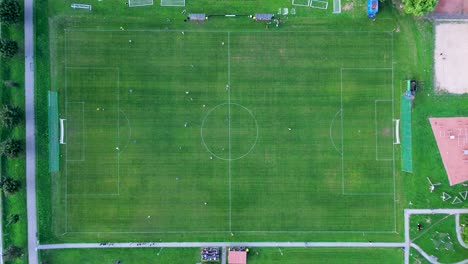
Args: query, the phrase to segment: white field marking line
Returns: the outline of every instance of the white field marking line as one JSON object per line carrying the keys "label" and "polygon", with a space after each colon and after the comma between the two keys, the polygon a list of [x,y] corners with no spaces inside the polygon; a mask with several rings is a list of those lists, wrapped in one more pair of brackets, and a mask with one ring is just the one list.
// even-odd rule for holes
{"label": "white field marking line", "polygon": [[132,129],[131,127],[129,118],[127,116],[124,111],[120,110],[119,109],[120,113],[122,113],[125,118],[127,122],[127,126],[129,130],[129,135],[128,133],[126,145],[122,148],[121,153],[125,151],[128,146],[130,142],[132,133]]}
{"label": "white field marking line", "polygon": [[[299,31],[273,31],[267,32],[259,30],[247,31],[238,30],[234,31],[231,30],[230,32],[241,33],[264,33],[268,34],[287,33],[353,33],[358,34],[362,33],[371,34],[384,34],[393,33],[393,31],[329,31],[325,30],[321,31],[303,31],[305,30]],[[64,31],[69,32],[121,32],[121,29],[99,29],[101,30],[93,29],[73,29],[64,29]],[[161,32],[165,33],[170,32],[180,32],[180,30],[151,29],[125,29],[126,32]],[[225,33],[228,31],[218,30],[204,30],[203,32],[194,30],[184,30],[185,32],[194,33]]]}
{"label": "white field marking line", "polygon": [[[68,109],[67,105],[68,99],[68,84],[67,71],[66,69],[68,61],[68,47],[67,32],[65,29],[64,34],[64,40],[65,56],[64,60],[65,86],[65,114],[68,119]],[[66,160],[65,163],[65,194],[64,198],[65,202],[65,214],[64,219],[65,217],[64,235],[68,230],[68,200],[67,196],[68,192],[68,168]],[[68,158],[68,145],[69,144],[65,145],[65,160],[69,159]]]}
{"label": "white field marking line", "polygon": [[[120,68],[117,68],[117,116],[117,144],[120,144]],[[120,150],[118,151],[117,152],[117,194],[120,194],[120,154],[121,154]]]}
{"label": "white field marking line", "polygon": [[97,196],[119,196],[119,194],[110,193],[108,194],[67,194],[68,197],[80,197]]}
{"label": "white field marking line", "polygon": [[345,185],[344,172],[344,126],[343,119],[344,121],[343,102],[343,68],[341,68],[340,71],[340,95],[341,93],[340,101],[341,107],[340,105],[341,117],[341,137],[342,145],[341,143],[342,150],[341,155],[341,159],[342,183],[342,194],[346,193],[345,192],[345,188],[344,183]]}
{"label": "white field marking line", "polygon": [[341,113],[341,110],[339,110],[335,115],[330,123],[329,132],[330,137],[331,141],[332,144],[336,151],[341,155],[342,155],[342,151],[341,153],[340,151],[336,146],[333,139],[332,135],[332,131],[333,125],[337,116]]}
{"label": "white field marking line", "polygon": [[[394,103],[395,105],[394,91],[395,93],[394,84],[394,35],[393,31],[389,34],[391,34],[391,63],[392,61],[391,70],[391,80],[392,102],[392,120],[396,119],[395,118],[395,110]],[[393,143],[392,148],[393,178],[393,182],[394,204],[394,230],[397,231],[397,211],[396,200],[397,202],[396,195],[396,186],[395,165],[395,146]],[[396,134],[392,133],[392,142],[395,142],[395,135]]]}
{"label": "white field marking line", "polygon": [[[343,70],[392,70],[392,100],[391,98],[392,104],[392,120],[394,116],[393,102],[394,104],[393,91],[393,72],[392,68],[340,68],[340,72],[341,76],[340,78],[341,94],[341,107],[342,115],[341,113],[342,121],[342,150],[343,148],[342,155],[342,195],[348,195],[348,193],[345,193],[345,189],[344,186],[345,182],[344,171],[344,138],[343,134],[344,130],[343,119],[344,121],[343,96]],[[395,225],[394,232],[396,232],[396,206],[395,181],[395,177],[394,173],[395,169],[394,165],[393,168],[394,189],[393,194],[394,192],[394,221]],[[393,164],[396,164],[395,163],[394,156],[394,152],[393,154]],[[390,101],[390,99],[379,99],[383,101],[388,100]],[[359,195],[355,193],[354,193],[351,195]],[[392,60],[393,58],[393,52],[392,54]],[[393,147],[393,153],[394,151],[394,145]],[[386,195],[383,192],[382,195]],[[361,195],[365,195],[364,193]]]}
{"label": "white field marking line", "polygon": [[79,70],[86,70],[90,69],[107,70],[115,70],[117,71],[121,69],[117,67],[96,67],[90,66],[82,67],[70,66],[69,66],[64,68],[67,70],[69,69],[74,70],[74,69]]}
{"label": "white field marking line", "polygon": [[387,70],[389,71],[393,69],[391,68],[340,68],[343,70]]}
{"label": "white field marking line", "polygon": [[233,230],[232,229],[232,188],[231,190],[232,185],[231,180],[232,180],[231,165],[231,156],[232,152],[231,147],[231,112],[230,114],[231,104],[230,93],[231,89],[230,80],[230,32],[228,31],[227,35],[228,39],[227,43],[228,71],[228,125],[228,146],[229,150],[228,159],[229,157],[228,163],[229,195],[229,231]]}
{"label": "white field marking line", "polygon": [[[87,70],[91,69],[106,70],[115,70],[117,74],[117,139],[118,137],[117,144],[120,140],[120,97],[120,67],[69,67],[65,66],[65,71],[67,74],[67,70]],[[69,195],[67,191],[65,194],[66,202],[67,205],[68,203],[67,197],[80,196],[84,197],[91,196],[115,196],[120,194],[120,151],[117,154],[117,193],[101,194],[85,194],[87,193],[80,194],[78,193]],[[84,156],[85,156],[84,131],[84,101],[80,102],[66,102],[65,106],[69,103],[83,103],[83,108],[82,112],[83,116],[82,120],[83,122],[83,142],[82,146],[83,150],[83,160],[67,160],[68,154],[66,156],[66,165],[69,162],[79,162],[85,161]],[[68,171],[66,167],[66,185],[68,185]],[[67,84],[66,85],[66,96],[68,89]],[[64,213],[68,214],[67,207]],[[61,235],[68,233],[68,226],[65,233]],[[68,149],[66,145],[66,150],[68,153]],[[65,52],[67,55],[67,48]],[[126,145],[128,147],[128,140]],[[65,79],[67,81],[66,74]],[[128,118],[126,117],[128,122],[129,122]],[[66,224],[68,225],[68,220]],[[65,112],[68,114],[68,111]]]}
{"label": "white field marking line", "polygon": [[242,233],[258,233],[281,234],[320,233],[328,234],[335,233],[358,234],[398,234],[394,231],[376,231],[372,230],[362,231],[347,231],[325,230],[311,230],[291,231],[281,230],[277,231],[265,230],[238,230],[226,231],[222,230],[216,231],[199,231],[189,230],[187,231],[181,230],[177,231],[70,231],[66,234],[195,234],[199,233],[214,234],[219,234]]}
{"label": "white field marking line", "polygon": [[[208,116],[215,110],[220,107],[228,104],[228,102],[227,102],[217,105],[208,111],[208,112],[202,120],[200,131],[200,132],[202,143],[205,148],[212,156],[217,158],[221,160],[227,161],[230,159],[219,156],[210,150],[204,138],[203,129],[205,123]],[[242,105],[235,103],[231,103],[231,105],[234,105],[239,107],[243,109],[248,112],[251,116],[255,123],[256,131],[255,141],[254,142],[248,151],[242,155],[238,157],[232,158],[231,156],[231,161],[233,161],[241,159],[245,157],[250,154],[250,153],[255,147],[257,143],[259,134],[258,122],[257,120],[251,111],[246,107]]]}
{"label": "white field marking line", "polygon": [[374,119],[375,127],[375,148],[376,154],[375,152],[376,157],[376,161],[378,161],[378,132],[377,115],[377,100],[375,100],[375,107],[374,105],[375,113]]}
{"label": "white field marking line", "polygon": [[[313,33],[370,33],[391,33],[391,31],[382,31],[378,32],[372,31],[284,31],[285,33],[290,32],[298,33],[302,32]],[[64,32],[120,32],[120,30],[91,30],[81,29],[75,30],[65,29]],[[343,109],[342,92],[343,87],[342,82],[342,69],[365,69],[373,70],[388,69],[386,68],[341,68],[341,109]],[[169,30],[128,30],[126,31],[143,32],[166,32]],[[263,31],[235,31],[241,33],[266,33]],[[96,69],[118,69],[120,68],[104,67],[93,67]],[[342,158],[342,178],[344,177],[343,170],[344,170],[343,165],[343,155]],[[208,31],[203,33],[218,32],[227,32],[225,31]],[[94,68],[92,67],[67,67],[70,68]],[[343,193],[344,191],[344,178],[342,181]],[[371,232],[369,231],[357,231],[358,233],[367,232]],[[343,128],[342,131],[342,143],[344,139],[343,134]],[[251,231],[254,232],[269,232],[267,231]],[[176,30],[170,30],[168,31],[179,32]],[[257,128],[257,138],[258,136],[258,126]],[[323,231],[326,232],[335,232],[333,231]],[[341,121],[343,124],[343,115]],[[306,231],[297,231],[300,232],[308,232]],[[310,231],[313,232],[321,232],[319,231]],[[98,233],[106,233],[104,232],[95,232]],[[272,232],[277,232],[276,230]],[[289,232],[288,230],[284,232]],[[394,231],[391,232],[394,233]]]}
{"label": "white field marking line", "polygon": [[394,159],[379,159],[378,154],[378,129],[377,112],[377,103],[380,102],[390,102],[393,100],[389,99],[378,99],[373,101],[375,101],[375,137],[376,155],[376,161],[391,161]]}
{"label": "white field marking line", "polygon": [[42,250],[70,249],[99,248],[160,248],[160,252],[164,248],[183,248],[218,247],[234,247],[243,246],[261,248],[266,247],[279,249],[281,254],[281,248],[318,248],[322,247],[335,248],[400,248],[405,245],[401,242],[375,242],[371,243],[365,242],[309,242],[304,242],[155,242],[157,243],[149,242],[126,242],[122,243],[120,242],[103,245],[102,243],[72,243],[39,245],[37,249]]}
{"label": "white field marking line", "polygon": [[393,195],[393,191],[392,193],[380,193],[376,192],[372,193],[347,193],[349,192],[342,194],[345,195],[364,196],[374,196],[383,195],[381,196],[386,195]]}
{"label": "white field marking line", "polygon": [[[85,102],[83,101],[79,101],[81,102],[66,102],[67,108],[68,110],[68,104],[81,104],[82,122],[82,133],[81,152],[81,159],[68,159],[68,148],[66,148],[67,153],[65,162],[84,162],[85,160],[85,151],[84,140],[85,142],[84,135],[85,131],[84,124],[84,106]],[[66,133],[66,136],[69,137],[67,136],[71,133]],[[67,130],[69,126],[67,124]],[[67,137],[67,142],[68,142],[68,138]],[[68,119],[69,119],[68,115],[67,118]]]}

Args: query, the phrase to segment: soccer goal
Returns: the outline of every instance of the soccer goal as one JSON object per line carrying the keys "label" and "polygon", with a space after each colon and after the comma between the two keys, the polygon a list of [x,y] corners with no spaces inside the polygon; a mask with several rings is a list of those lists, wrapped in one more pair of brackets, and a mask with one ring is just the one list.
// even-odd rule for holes
{"label": "soccer goal", "polygon": [[309,7],[309,4],[311,0],[292,0],[292,5],[298,6],[302,6]]}
{"label": "soccer goal", "polygon": [[74,9],[81,9],[92,10],[92,5],[84,4],[71,4],[71,7]]}
{"label": "soccer goal", "polygon": [[63,123],[67,120],[65,119],[60,119],[60,144],[66,144],[64,140],[64,133],[65,135],[64,128],[65,124]]}
{"label": "soccer goal", "polygon": [[161,0],[161,6],[185,6],[185,0]]}
{"label": "soccer goal", "polygon": [[130,7],[146,6],[153,5],[153,0],[129,0],[128,5]]}
{"label": "soccer goal", "polygon": [[399,129],[400,119],[396,119],[394,120],[395,122],[395,138],[396,142],[393,143],[395,144],[400,144],[400,140]]}
{"label": "soccer goal", "polygon": [[321,9],[328,9],[328,1],[312,0],[292,0],[292,5],[297,6],[301,6],[314,8]]}
{"label": "soccer goal", "polygon": [[309,4],[310,7],[312,8],[325,9],[323,10],[328,9],[328,2],[325,1],[311,0]]}

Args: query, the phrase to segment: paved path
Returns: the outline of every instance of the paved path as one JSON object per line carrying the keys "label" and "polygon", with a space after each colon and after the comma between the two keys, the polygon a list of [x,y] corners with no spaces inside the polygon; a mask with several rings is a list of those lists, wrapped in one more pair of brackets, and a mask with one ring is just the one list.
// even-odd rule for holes
{"label": "paved path", "polygon": [[3,231],[2,227],[3,225],[2,220],[3,220],[1,216],[3,215],[3,210],[2,203],[3,205],[2,196],[0,193],[0,264],[2,264],[4,263],[3,258]]}
{"label": "paved path", "polygon": [[[412,247],[418,251],[423,257],[431,263],[434,264],[439,264],[441,263],[437,261],[437,258],[430,256],[423,250],[417,245],[413,243],[411,243],[411,247]],[[468,260],[464,260],[451,264],[467,264],[468,262]]]}
{"label": "paved path", "polygon": [[39,245],[38,249],[54,249],[77,248],[141,248],[145,247],[166,248],[176,248],[180,247],[182,248],[205,247],[237,247],[241,246],[250,247],[283,247],[281,248],[294,247],[308,248],[317,247],[359,247],[390,248],[403,248],[406,243],[380,242],[371,243],[365,242],[178,242],[156,243],[149,243],[108,243],[105,245],[98,243],[79,243],[55,244]]}
{"label": "paved path", "polygon": [[456,233],[459,244],[463,247],[468,249],[468,245],[463,241],[462,234],[462,228],[460,224],[460,214],[456,214],[455,217],[455,223]]}
{"label": "paved path", "polygon": [[[405,246],[405,256],[404,263],[409,264],[410,250],[412,246],[416,249],[417,245],[411,243],[410,236],[410,216],[413,214],[453,214],[468,213],[468,209],[405,209],[404,212],[405,239],[404,248]],[[421,253],[426,259],[432,263],[432,259],[425,257],[428,256]],[[463,263],[468,263],[468,262],[460,262]],[[458,233],[458,229],[456,226],[457,231]]]}
{"label": "paved path", "polygon": [[37,243],[37,226],[36,211],[35,168],[36,164],[35,153],[35,125],[34,102],[34,39],[33,34],[34,30],[33,25],[33,0],[24,0],[24,36],[25,45],[24,49],[25,59],[25,102],[26,136],[26,180],[27,202],[28,237],[28,264],[38,264]]}
{"label": "paved path", "polygon": [[227,251],[226,247],[223,247],[222,249],[222,253],[221,262],[222,264],[226,264],[227,262]]}

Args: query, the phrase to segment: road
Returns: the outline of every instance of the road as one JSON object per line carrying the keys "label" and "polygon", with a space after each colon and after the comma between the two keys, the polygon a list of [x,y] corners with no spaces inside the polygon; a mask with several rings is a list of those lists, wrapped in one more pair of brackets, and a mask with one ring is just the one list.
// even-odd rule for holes
{"label": "road", "polygon": [[[405,239],[405,256],[404,263],[409,264],[410,248],[412,247],[421,252],[422,250],[416,244],[412,244],[410,237],[410,219],[411,215],[416,214],[457,214],[464,213],[464,214],[468,213],[468,209],[405,209],[404,212]],[[427,258],[427,254],[422,254],[426,259],[432,263],[436,263],[432,258]],[[458,232],[460,232],[460,228],[456,227],[457,237],[459,236]],[[460,262],[463,263],[468,263],[466,262]]]}
{"label": "road", "polygon": [[35,178],[36,174],[35,169],[36,164],[35,139],[35,123],[34,100],[34,39],[33,35],[34,31],[33,24],[33,0],[24,0],[24,41],[25,45],[24,49],[25,61],[25,111],[26,133],[26,178],[27,210],[28,232],[28,264],[38,264],[37,239],[36,188]]}

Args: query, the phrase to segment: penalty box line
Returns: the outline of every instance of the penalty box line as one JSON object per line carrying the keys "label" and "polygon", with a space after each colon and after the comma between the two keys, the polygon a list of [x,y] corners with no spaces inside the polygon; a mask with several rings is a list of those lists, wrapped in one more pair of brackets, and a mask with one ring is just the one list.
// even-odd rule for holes
{"label": "penalty box line", "polygon": [[[83,125],[82,123],[83,130],[84,128],[84,106],[85,102],[68,102],[68,84],[67,71],[70,70],[112,70],[116,71],[117,87],[117,125],[118,143],[120,140],[120,68],[116,67],[85,67],[67,66],[68,49],[67,40],[67,30],[65,30],[65,98],[65,114],[68,119],[68,103],[82,103],[83,110],[82,111],[83,116],[82,119]],[[68,160],[68,143],[65,146],[65,164],[66,162],[65,171],[65,215],[65,230],[64,234],[69,233],[68,228],[68,197],[72,197],[77,196],[81,197],[112,196],[120,196],[120,152],[117,153],[117,193],[100,194],[96,193],[90,194],[68,193],[68,162],[84,162],[84,158],[81,160]],[[82,146],[83,156],[85,156],[84,135],[84,131],[83,132]]]}
{"label": "penalty box line", "polygon": [[[393,68],[382,67],[384,68],[348,68],[344,67],[340,69],[340,92],[341,96],[340,100],[341,110],[341,123],[342,133],[341,131],[342,141],[341,169],[342,177],[342,195],[361,195],[365,196],[386,195],[395,195],[395,189],[393,193],[385,193],[377,192],[371,193],[367,192],[359,193],[347,193],[345,190],[344,162],[345,157],[344,138],[344,121],[343,123],[344,118],[343,95],[343,71],[350,70],[377,71],[391,71],[393,75]],[[393,79],[392,81],[392,99],[380,99],[374,101],[385,101],[387,100],[393,103]],[[393,161],[394,164],[394,157],[393,159],[389,159],[389,161]],[[395,200],[394,205],[395,207]],[[393,117],[393,112],[392,115]]]}

